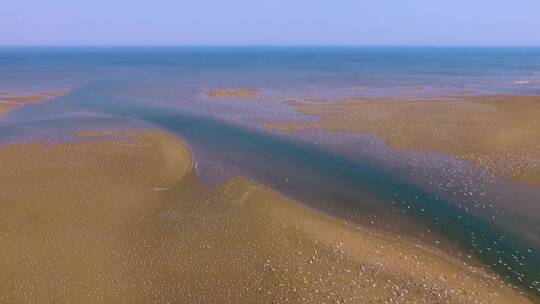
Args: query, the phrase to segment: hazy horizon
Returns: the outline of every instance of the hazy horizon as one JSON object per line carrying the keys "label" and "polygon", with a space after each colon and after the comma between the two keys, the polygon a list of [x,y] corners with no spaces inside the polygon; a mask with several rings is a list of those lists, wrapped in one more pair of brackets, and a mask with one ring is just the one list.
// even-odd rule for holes
{"label": "hazy horizon", "polygon": [[159,0],[152,3],[117,1],[113,3],[103,0],[84,3],[76,3],[66,0],[53,0],[45,2],[34,0],[23,0],[4,4],[0,13],[0,46],[413,46],[468,46],[540,46],[540,32],[533,30],[540,28],[540,18],[536,15],[540,8],[540,0],[520,0],[509,3],[500,0],[492,1],[480,0],[473,3],[463,0],[437,4],[428,0],[408,0],[390,3],[388,1],[364,3],[348,0],[337,3],[316,2],[301,0],[291,3],[267,0],[252,2],[245,0],[232,0],[224,3],[207,0],[187,2],[177,2],[170,0]]}
{"label": "hazy horizon", "polygon": [[357,45],[347,44],[220,44],[145,44],[22,44],[18,45],[14,44],[8,44],[4,45],[0,44],[0,48],[8,49],[11,48],[17,49],[32,48],[94,48],[98,49],[101,48],[431,48],[435,49],[439,48],[456,49],[462,48],[481,49],[491,48],[512,49],[521,48],[536,49],[540,48],[540,45],[434,45],[423,44],[413,45],[391,45],[389,44],[385,45],[355,44]]}

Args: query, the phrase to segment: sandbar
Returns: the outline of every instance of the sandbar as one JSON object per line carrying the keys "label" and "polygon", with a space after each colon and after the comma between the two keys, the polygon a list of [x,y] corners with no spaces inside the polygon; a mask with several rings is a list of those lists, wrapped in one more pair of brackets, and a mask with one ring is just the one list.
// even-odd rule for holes
{"label": "sandbar", "polygon": [[438,250],[411,240],[347,224],[305,207],[282,195],[244,178],[235,178],[211,189],[198,185],[192,154],[188,147],[172,135],[151,131],[83,132],[80,142],[15,144],[0,146],[0,218],[0,303],[56,303],[315,303],[531,303],[529,299],[494,275],[450,257]]}
{"label": "sandbar", "polygon": [[230,98],[247,99],[251,99],[256,98],[258,94],[258,90],[249,88],[238,88],[236,89],[213,89],[208,91],[207,94],[208,97],[221,98]]}
{"label": "sandbar", "polygon": [[11,94],[4,93],[0,93],[0,114],[5,113],[11,111],[15,109],[19,106],[25,104],[30,104],[42,102],[51,98],[60,97],[66,93],[62,91],[51,91],[49,92],[43,92],[31,95],[19,96],[15,96]]}
{"label": "sandbar", "polygon": [[3,113],[5,113],[11,111],[17,107],[18,106],[14,104],[4,103],[0,103],[0,114]]}
{"label": "sandbar", "polygon": [[424,100],[414,100],[382,98],[352,98],[330,103],[312,103],[293,101],[288,103],[298,112],[319,117],[317,122],[291,122],[266,124],[268,128],[291,132],[307,129],[320,129],[334,131],[369,133],[381,136],[390,146],[398,149],[431,151],[443,153],[472,162],[487,169],[495,174],[534,185],[540,186],[540,96],[479,96],[458,99]]}

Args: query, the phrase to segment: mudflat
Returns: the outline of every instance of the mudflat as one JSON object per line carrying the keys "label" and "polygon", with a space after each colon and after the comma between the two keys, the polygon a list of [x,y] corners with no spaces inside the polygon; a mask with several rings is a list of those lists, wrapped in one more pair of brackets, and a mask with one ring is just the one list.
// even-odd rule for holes
{"label": "mudflat", "polygon": [[39,143],[0,146],[0,253],[0,302],[5,303],[88,303],[92,302],[169,303],[365,303],[374,302],[407,303],[530,303],[529,299],[490,273],[447,256],[439,250],[393,235],[349,225],[307,208],[252,181],[237,178],[211,189],[198,185],[192,156],[188,147],[171,135],[154,132],[92,132],[80,134],[80,142],[55,144]]}
{"label": "mudflat", "polygon": [[335,131],[370,133],[382,136],[390,146],[400,149],[433,151],[443,153],[472,162],[489,170],[495,174],[534,185],[540,185],[540,96],[480,96],[455,99],[427,100],[416,100],[381,98],[351,99],[340,100],[334,103],[313,103],[294,101],[288,103],[299,112],[321,118],[315,122],[291,122],[268,124],[268,128],[286,131],[296,131],[314,128]]}

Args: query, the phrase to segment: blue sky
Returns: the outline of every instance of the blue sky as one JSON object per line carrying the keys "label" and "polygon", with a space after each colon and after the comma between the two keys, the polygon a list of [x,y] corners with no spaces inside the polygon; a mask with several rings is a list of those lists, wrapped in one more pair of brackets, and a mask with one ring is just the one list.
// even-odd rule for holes
{"label": "blue sky", "polygon": [[126,0],[5,0],[0,9],[0,45],[533,45],[540,46],[540,0],[374,0],[370,1],[354,0],[221,0],[156,0],[150,1]]}

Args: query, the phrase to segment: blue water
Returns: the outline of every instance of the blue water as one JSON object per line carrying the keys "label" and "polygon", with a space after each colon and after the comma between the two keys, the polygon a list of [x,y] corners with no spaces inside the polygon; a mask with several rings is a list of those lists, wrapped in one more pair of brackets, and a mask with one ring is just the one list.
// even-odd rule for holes
{"label": "blue water", "polygon": [[[420,238],[429,230],[434,236],[426,237],[426,242],[439,237],[465,254],[470,254],[511,281],[535,292],[540,292],[540,260],[538,253],[540,236],[539,207],[534,203],[540,200],[540,189],[498,180],[487,184],[480,173],[472,179],[478,189],[487,193],[487,202],[474,195],[465,200],[433,188],[404,173],[426,174],[423,167],[400,167],[389,164],[419,160],[406,153],[389,152],[389,148],[361,140],[351,142],[350,135],[313,132],[304,136],[273,133],[262,128],[262,122],[311,119],[295,112],[281,101],[283,97],[308,96],[335,98],[342,96],[408,96],[421,97],[493,94],[540,95],[540,48],[205,48],[188,48],[90,48],[0,49],[0,92],[24,93],[45,90],[68,90],[68,95],[44,103],[26,106],[0,117],[0,143],[41,139],[64,140],[77,130],[121,128],[159,128],[174,133],[188,142],[194,151],[202,177],[217,183],[231,175],[244,175],[319,209],[347,219]],[[209,88],[251,87],[259,89],[264,98],[256,101],[229,100],[224,102],[208,99],[205,94]],[[451,160],[441,160],[444,156],[425,156],[438,164],[428,178],[443,184],[448,177],[443,174],[456,166]],[[492,211],[475,210],[472,205],[498,203]],[[465,178],[462,170],[452,177]],[[383,159],[376,156],[391,155]]]}
{"label": "blue water", "polygon": [[0,49],[1,86],[20,86],[22,81],[36,85],[57,84],[61,83],[69,87],[105,78],[116,80],[137,77],[173,77],[182,82],[177,85],[199,86],[204,85],[234,85],[253,86],[264,89],[286,91],[309,94],[328,90],[345,94],[361,93],[366,95],[453,94],[471,93],[478,94],[538,94],[540,90],[540,48],[367,48],[341,47],[311,48],[307,47],[289,48],[190,48],[90,48]]}

